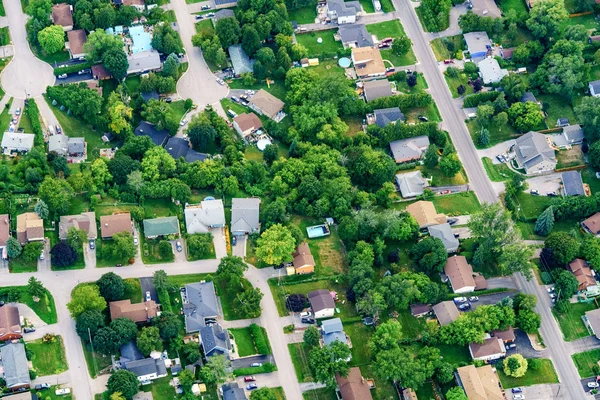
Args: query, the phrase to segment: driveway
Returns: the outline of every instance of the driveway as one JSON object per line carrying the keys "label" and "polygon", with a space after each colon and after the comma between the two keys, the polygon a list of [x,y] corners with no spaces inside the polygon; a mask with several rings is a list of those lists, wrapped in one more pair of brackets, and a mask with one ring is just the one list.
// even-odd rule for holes
{"label": "driveway", "polygon": [[256,363],[260,363],[265,364],[263,363],[269,362],[275,364],[274,356],[270,355],[259,355],[255,356],[247,357],[239,359],[232,360],[232,366],[234,369],[245,368],[251,367],[251,364]]}
{"label": "driveway", "polygon": [[514,281],[511,276],[508,276],[504,277],[499,277],[487,279],[488,289],[506,288],[515,290],[518,288],[517,287]]}
{"label": "driveway", "polygon": [[[530,400],[538,400],[561,399],[565,400],[570,399],[569,394],[570,393],[565,390],[564,385],[558,384],[542,384],[522,388],[525,399]],[[513,395],[510,389],[505,390],[507,400],[508,399],[512,399]]]}
{"label": "driveway", "polygon": [[550,192],[554,192],[559,193],[560,183],[560,173],[553,173],[548,175],[538,176],[529,178],[526,180],[529,186],[528,190],[539,190],[540,195],[544,196]]}
{"label": "driveway", "polygon": [[478,149],[477,152],[481,158],[486,157],[491,158],[494,164],[499,164],[500,162],[496,159],[496,155],[507,154],[509,149],[515,144],[515,140],[509,140],[504,142],[503,142],[486,149]]}
{"label": "driveway", "polygon": [[596,378],[594,377],[590,378],[581,379],[581,381],[580,381],[584,390],[584,391],[589,392],[594,389],[588,387],[587,384],[591,382],[596,382]]}
{"label": "driveway", "polygon": [[236,237],[237,242],[235,246],[232,245],[232,255],[240,257],[245,259],[247,241],[247,237],[246,235],[242,235]]}
{"label": "driveway", "polygon": [[90,249],[89,242],[85,242],[83,246],[84,248],[84,252],[85,268],[96,268],[96,249]]}
{"label": "driveway", "polygon": [[[174,258],[175,262],[182,263],[186,262],[187,261],[185,253],[183,246],[185,246],[183,239],[176,239],[178,240],[173,240],[171,241],[172,247],[172,249],[174,253]],[[176,242],[180,242],[182,245],[182,251],[178,251],[177,248]]]}
{"label": "driveway", "polygon": [[531,342],[527,334],[519,329],[514,330],[515,335],[515,339],[514,343],[517,347],[512,349],[507,348],[507,356],[516,354],[520,354],[526,358],[539,358],[543,357],[544,353],[536,350],[532,347]]}
{"label": "driveway", "polygon": [[[503,299],[507,297],[511,297],[511,298],[515,296],[517,292],[505,292],[501,293],[497,293],[483,296],[479,296],[479,300],[475,302],[471,302],[472,310],[473,310],[480,306],[485,305],[494,305]],[[474,294],[477,295],[476,291]]]}
{"label": "driveway", "polygon": [[44,260],[41,260],[38,256],[38,271],[51,271],[50,248],[50,243],[49,239],[45,239],[43,252],[44,254]]}
{"label": "driveway", "polygon": [[219,259],[227,256],[227,248],[225,236],[225,232],[223,231],[227,228],[215,228],[210,230],[213,236],[213,243],[215,250],[216,258]]}
{"label": "driveway", "polygon": [[236,382],[237,382],[239,386],[245,389],[248,384],[253,383],[259,387],[257,388],[268,387],[272,388],[281,386],[279,373],[280,372],[276,371],[271,373],[254,375],[255,381],[253,382],[244,382],[244,377],[242,376],[236,378]]}
{"label": "driveway", "polygon": [[159,301],[156,289],[153,283],[153,278],[151,277],[142,277],[144,278],[139,278],[141,286],[142,295],[145,300],[145,293],[149,291],[150,293],[151,299],[155,301],[157,303],[159,303]]}
{"label": "driveway", "polygon": [[68,84],[81,82],[84,81],[93,80],[93,76],[91,72],[84,74],[73,73],[69,74],[66,78],[58,79],[57,78],[54,85],[56,86],[64,84]]}
{"label": "driveway", "polygon": [[41,320],[33,310],[28,306],[24,304],[20,303],[6,303],[9,305],[18,307],[20,317],[21,317],[27,320],[28,324],[34,327],[40,327],[48,325]]}

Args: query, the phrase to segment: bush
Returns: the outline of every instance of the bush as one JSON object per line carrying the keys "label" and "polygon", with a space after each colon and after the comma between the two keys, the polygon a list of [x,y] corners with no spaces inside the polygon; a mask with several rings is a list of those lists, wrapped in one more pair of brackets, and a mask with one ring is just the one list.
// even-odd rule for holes
{"label": "bush", "polygon": [[[529,359],[528,362],[528,366],[531,370],[536,371],[540,369],[542,365],[541,361],[539,359],[535,359],[535,358],[533,359]],[[598,366],[599,367],[600,369],[600,366]]]}
{"label": "bush", "polygon": [[464,104],[464,108],[473,108],[478,106],[489,101],[491,102],[495,100],[499,96],[500,92],[494,91],[489,91],[491,92],[486,92],[475,94],[465,97]]}
{"label": "bush", "polygon": [[160,257],[164,259],[170,259],[174,256],[172,246],[170,242],[165,240],[160,240],[158,248]]}
{"label": "bush", "polygon": [[254,341],[258,354],[264,355],[271,354],[271,350],[266,333],[263,328],[253,323],[250,326],[250,330],[253,337]]}

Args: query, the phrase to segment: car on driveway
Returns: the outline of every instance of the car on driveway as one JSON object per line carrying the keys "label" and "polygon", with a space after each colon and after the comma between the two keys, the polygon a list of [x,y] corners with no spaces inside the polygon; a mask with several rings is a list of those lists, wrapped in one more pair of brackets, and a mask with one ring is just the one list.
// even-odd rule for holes
{"label": "car on driveway", "polygon": [[313,316],[312,315],[311,311],[307,311],[305,312],[301,312],[300,315],[301,318],[309,317]]}
{"label": "car on driveway", "polygon": [[249,383],[246,387],[247,390],[250,391],[258,388],[258,386],[256,384],[252,383],[250,385]]}
{"label": "car on driveway", "polygon": [[469,300],[465,297],[457,297],[453,299],[456,304],[466,303]]}
{"label": "car on driveway", "polygon": [[263,364],[259,362],[254,362],[256,363],[253,363],[249,366],[254,367],[262,367]]}
{"label": "car on driveway", "polygon": [[66,74],[60,74],[59,76],[58,74],[58,79],[63,79],[67,78],[68,75]]}
{"label": "car on driveway", "polygon": [[145,296],[145,301],[147,302],[151,300],[151,293],[150,291],[146,291]]}
{"label": "car on driveway", "polygon": [[303,323],[310,324],[314,324],[315,322],[315,320],[311,318],[305,317],[307,318],[301,318],[301,322]]}
{"label": "car on driveway", "polygon": [[91,250],[94,250],[95,248],[95,243],[94,239],[90,239],[89,242],[89,246]]}
{"label": "car on driveway", "polygon": [[469,303],[462,303],[464,304],[460,304],[458,307],[459,310],[464,311],[469,310],[471,308],[471,304]]}
{"label": "car on driveway", "polygon": [[134,237],[133,240],[134,244],[137,245],[138,245],[139,242],[137,237]]}
{"label": "car on driveway", "polygon": [[44,258],[44,251],[43,249],[39,257],[40,260],[44,260],[45,256]]}
{"label": "car on driveway", "polygon": [[176,248],[178,252],[181,252],[182,251],[182,247],[181,242],[177,241],[176,244]]}
{"label": "car on driveway", "polygon": [[547,195],[549,197],[557,197],[557,193],[553,191],[552,192],[548,192]]}
{"label": "car on driveway", "polygon": [[42,390],[51,388],[49,383],[43,383],[41,384],[36,384],[35,386],[35,390]]}
{"label": "car on driveway", "polygon": [[515,394],[517,395],[513,395],[513,400],[525,400],[525,396],[521,394]]}
{"label": "car on driveway", "polygon": [[539,190],[536,189],[532,189],[530,192],[531,195],[539,195]]}
{"label": "car on driveway", "polygon": [[236,236],[232,236],[232,246],[235,246],[237,243],[237,238]]}
{"label": "car on driveway", "polygon": [[600,387],[600,384],[597,382],[588,382],[587,385],[588,388],[596,388]]}
{"label": "car on driveway", "polygon": [[23,331],[25,332],[23,333],[32,333],[36,331],[35,328],[31,327],[25,327]]}
{"label": "car on driveway", "polygon": [[472,296],[467,299],[471,302],[475,302],[479,301],[479,298],[476,296]]}
{"label": "car on driveway", "polygon": [[210,9],[210,5],[202,5],[201,8],[201,10],[205,10]]}
{"label": "car on driveway", "polygon": [[519,387],[515,388],[512,388],[512,393],[522,393],[523,391],[523,389]]}
{"label": "car on driveway", "polygon": [[244,377],[244,382],[254,382],[256,380],[254,376],[248,376]]}

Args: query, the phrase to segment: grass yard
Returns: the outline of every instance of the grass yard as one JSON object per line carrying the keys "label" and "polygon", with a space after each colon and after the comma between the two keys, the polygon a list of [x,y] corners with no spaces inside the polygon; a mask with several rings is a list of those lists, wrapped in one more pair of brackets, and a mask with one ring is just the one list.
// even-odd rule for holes
{"label": "grass yard", "polygon": [[303,400],[338,400],[335,390],[326,388],[322,388],[320,389],[316,389],[304,392],[303,393]]}
{"label": "grass yard", "polygon": [[7,104],[4,109],[5,110],[1,110],[0,117],[0,133],[1,131],[0,136],[3,136],[3,132],[9,131],[8,130],[11,120],[11,116],[9,113],[10,106],[12,103],[13,99],[11,97],[6,104]]}
{"label": "grass yard", "polygon": [[550,205],[553,199],[552,197],[532,195],[526,192],[522,192],[517,195],[517,202],[520,207],[520,214],[528,219],[536,219],[542,211]]}
{"label": "grass yard", "polygon": [[[257,339],[254,335],[251,327],[248,327],[241,328],[230,328],[229,331],[234,337],[237,348],[238,355],[241,357],[251,356],[253,355],[260,354],[256,344]],[[259,326],[262,338],[268,343],[268,339],[265,328]]]}
{"label": "grass yard", "polygon": [[[33,393],[37,393],[39,399],[50,400],[73,400],[73,394],[63,395],[55,395],[55,391],[62,388],[62,386],[67,387],[69,385],[54,385],[47,390],[37,391],[33,389],[30,391]],[[102,397],[99,397],[99,400],[102,400]],[[99,394],[95,396],[102,396]]]}
{"label": "grass yard", "polygon": [[584,166],[585,164],[584,156],[582,150],[582,145],[576,145],[567,150],[559,150],[556,154],[557,162],[556,169],[559,170],[563,168],[567,168],[579,166]]}
{"label": "grass yard", "polygon": [[[125,80],[125,85],[128,89],[130,93],[135,93],[137,92],[141,82],[141,78],[138,74],[133,76],[127,76]],[[107,81],[103,81],[103,85],[106,82],[114,82],[113,80],[109,80]],[[103,93],[107,91],[104,88]]]}
{"label": "grass yard", "polygon": [[195,29],[197,33],[205,34],[209,34],[213,32],[214,32],[214,27],[211,19],[206,19],[195,23]]}
{"label": "grass yard", "polygon": [[[493,125],[488,126],[489,136],[489,143],[487,147],[491,147],[495,145],[512,139],[516,139],[519,135],[510,124],[506,124],[506,125],[500,128]],[[477,124],[476,119],[472,119],[465,122],[471,135],[474,144],[477,149],[486,148],[479,145],[478,142],[477,137],[481,129]]]}
{"label": "grass yard", "polygon": [[130,299],[132,303],[142,303],[142,297],[141,284],[138,278],[124,278],[125,286],[125,293],[126,299]]}
{"label": "grass yard", "polygon": [[0,0],[0,16],[6,16],[6,12],[2,2]]}
{"label": "grass yard", "polygon": [[56,67],[58,62],[68,61],[70,58],[68,51],[65,49],[53,54],[48,54],[42,50],[41,46],[37,45],[31,45],[30,43],[30,47],[35,56],[39,59],[49,64],[54,68]]}
{"label": "grass yard", "polygon": [[382,8],[382,12],[386,13],[395,11],[395,7],[392,2],[391,0],[380,0],[381,8]]}
{"label": "grass yard", "polygon": [[369,33],[376,36],[379,41],[385,38],[395,38],[399,36],[405,35],[405,31],[399,20],[395,19],[394,20],[382,22],[379,23],[366,25],[366,28]]}
{"label": "grass yard", "polygon": [[556,123],[559,118],[568,118],[571,124],[577,124],[577,118],[574,112],[572,105],[567,102],[561,96],[557,95],[539,94],[541,95],[537,95],[537,99],[543,103],[547,114],[546,123],[549,128],[555,127]]}
{"label": "grass yard", "polygon": [[0,46],[4,46],[9,44],[10,42],[10,35],[8,27],[2,27],[4,28],[0,28]]}
{"label": "grass yard", "polygon": [[589,168],[587,169],[581,170],[581,173],[582,179],[584,183],[589,185],[592,193],[593,194],[600,192],[600,179],[596,178],[595,172],[593,169]]}
{"label": "grass yard", "polygon": [[[436,196],[431,200],[434,204],[438,212],[443,213],[449,216],[453,216],[471,214],[480,210],[481,206],[474,192],[464,192],[455,194]],[[404,210],[411,202],[397,202],[392,205],[393,208],[400,210]]]}
{"label": "grass yard", "polygon": [[296,21],[297,24],[309,24],[314,23],[317,15],[316,8],[315,4],[308,6],[302,7],[292,10],[288,10],[289,20],[292,21]]}
{"label": "grass yard", "polygon": [[499,8],[502,10],[503,14],[507,13],[511,9],[516,11],[520,15],[524,14],[523,19],[527,18],[526,14],[528,14],[528,9],[526,5],[525,0],[500,0],[498,3]]}
{"label": "grass yard", "polygon": [[68,366],[66,359],[65,350],[60,336],[55,336],[55,341],[48,343],[43,343],[42,339],[26,343],[26,347],[32,354],[31,359],[34,369],[38,376],[43,376],[59,374],[67,370]]}
{"label": "grass yard", "polygon": [[435,400],[440,397],[439,396],[434,389],[434,385],[432,381],[428,381],[416,389],[416,393],[418,400]]}
{"label": "grass yard", "polygon": [[[462,59],[462,52],[465,48],[464,40],[462,35],[457,35],[444,38],[437,38],[431,41],[431,46],[437,61],[442,61],[454,58],[458,59]],[[454,53],[452,53],[447,49],[446,42],[450,42],[449,41],[453,43],[455,47]]]}
{"label": "grass yard", "polygon": [[309,346],[302,342],[300,343],[292,343],[288,344],[288,348],[295,371],[298,382],[302,383],[307,382],[312,382],[313,380],[308,364],[308,360]]}
{"label": "grass yard", "polygon": [[395,67],[399,67],[412,65],[416,64],[416,57],[411,49],[403,55],[399,56],[393,53],[391,49],[381,50],[380,52],[382,57],[384,61],[388,61]]}
{"label": "grass yard", "polygon": [[569,310],[567,313],[561,314],[553,310],[553,314],[558,322],[566,342],[567,341],[573,341],[573,340],[588,336],[591,334],[583,323],[582,316],[588,311],[598,308],[594,302],[590,303],[569,303]]}
{"label": "grass yard", "polygon": [[106,356],[99,354],[101,353],[92,352],[92,346],[89,344],[82,341],[82,346],[89,374],[91,378],[96,378],[101,372],[105,370],[112,365],[110,356]]}
{"label": "grass yard", "polygon": [[[229,321],[234,320],[246,319],[258,316],[250,316],[244,313],[238,308],[237,309],[235,300],[237,295],[241,290],[237,288],[232,288],[225,283],[214,282],[217,289],[217,293],[220,298],[224,319]],[[244,289],[249,288],[253,285],[246,279],[242,277],[241,281],[241,285]]]}
{"label": "grass yard", "polygon": [[468,365],[472,363],[472,359],[470,355],[469,349],[467,346],[449,345],[439,344],[435,346],[440,350],[441,356],[443,360],[450,363],[456,367]]}
{"label": "grass yard", "polygon": [[501,182],[510,180],[512,175],[515,174],[506,164],[493,164],[493,161],[487,157],[483,157],[482,160],[485,169],[490,180],[494,182]]}
{"label": "grass yard", "polygon": [[33,128],[32,125],[31,120],[28,113],[26,112],[22,112],[20,118],[18,127],[24,129],[24,133],[29,133],[33,132]]}
{"label": "grass yard", "polygon": [[409,310],[403,310],[399,312],[398,322],[400,322],[404,339],[416,339],[420,336],[421,332],[425,325],[425,319],[421,318],[417,318],[413,316]]}
{"label": "grass yard", "polygon": [[261,81],[257,81],[254,85],[248,86],[244,84],[242,79],[235,79],[227,82],[228,86],[232,89],[248,89],[257,91],[263,89],[281,100],[285,100],[286,90],[283,82],[279,81],[270,81],[269,85],[265,82]]}
{"label": "grass yard", "polygon": [[462,185],[468,183],[467,178],[465,173],[463,169],[453,177],[449,177],[443,174],[441,170],[437,167],[431,169],[424,166],[420,166],[415,169],[421,170],[423,175],[429,178],[432,178],[431,186],[441,186]]}
{"label": "grass yard", "polygon": [[333,227],[330,230],[331,234],[320,238],[309,239],[306,230],[308,226],[316,225],[325,222],[319,219],[310,219],[298,216],[294,216],[291,222],[298,226],[302,231],[308,244],[315,261],[315,275],[323,276],[343,273],[346,267],[345,252],[343,245],[337,233],[337,228]]}
{"label": "grass yard", "polygon": [[27,286],[13,286],[9,287],[0,287],[0,300],[7,302],[19,302],[27,305],[37,314],[39,318],[47,324],[55,324],[58,320],[54,300],[52,296],[49,292],[42,298],[38,302],[34,302],[32,297],[28,291]]}
{"label": "grass yard", "polygon": [[[334,36],[336,32],[335,30],[324,30],[326,31],[313,32],[296,35],[297,42],[307,48],[309,57],[330,58],[334,55],[344,50],[341,42],[335,41]],[[322,43],[317,42],[318,37],[322,39]]]}
{"label": "grass yard", "polygon": [[373,4],[373,2],[369,0],[359,0],[360,3],[365,13],[374,13],[375,11]]}
{"label": "grass yard", "polygon": [[566,19],[565,21],[561,22],[559,26],[564,30],[568,26],[579,25],[583,25],[589,30],[594,29],[598,29],[600,26],[599,22],[595,18],[593,14],[584,15]]}
{"label": "grass yard", "polygon": [[374,379],[375,388],[371,390],[371,392],[373,399],[379,400],[398,399],[398,397],[395,389],[391,382],[387,380],[382,380],[376,377],[372,369],[370,364],[365,364],[360,366],[360,370],[363,377],[367,379]]}
{"label": "grass yard", "polygon": [[142,246],[142,252],[141,250],[142,258],[143,262],[147,264],[167,263],[174,262],[175,256],[172,249],[170,255],[163,257],[159,254],[159,246],[160,240],[156,239],[147,239],[144,237],[140,237],[140,246]]}
{"label": "grass yard", "polygon": [[537,385],[538,384],[543,384],[558,383],[558,378],[551,360],[549,359],[540,359],[541,363],[540,369],[536,371],[529,369],[522,378],[518,378],[510,377],[505,375],[502,368],[498,368],[497,371],[502,386],[506,389],[517,387]]}
{"label": "grass yard", "polygon": [[573,360],[581,378],[586,378],[594,376],[593,367],[598,364],[598,362],[600,359],[600,349],[597,349],[575,354],[571,356]]}
{"label": "grass yard", "polygon": [[345,76],[345,72],[344,68],[343,68],[338,65],[338,61],[334,59],[335,60],[330,60],[320,61],[318,65],[309,67],[308,68],[313,71],[319,76],[331,76],[336,75]]}
{"label": "grass yard", "polygon": [[370,363],[371,359],[371,355],[367,343],[369,342],[374,330],[372,326],[366,326],[361,322],[356,322],[349,324],[344,324],[344,330],[350,338],[353,345],[351,349],[352,358],[349,365],[358,366]]}
{"label": "grass yard", "polygon": [[112,249],[114,246],[113,242],[109,240],[96,240],[96,267],[100,268],[107,267],[113,267],[118,264],[125,266],[129,264],[129,258],[124,258],[114,257],[112,254]]}
{"label": "grass yard", "polygon": [[172,379],[169,372],[169,376],[157,379],[152,381],[151,385],[144,385],[140,386],[141,390],[145,392],[151,392],[154,399],[172,399],[177,397],[174,387],[169,384],[169,381]]}
{"label": "grass yard", "polygon": [[475,93],[472,86],[468,84],[469,78],[461,69],[457,77],[451,77],[444,73],[444,77],[452,95],[454,99],[462,96],[458,92],[458,87],[462,85],[465,89],[463,96]]}
{"label": "grass yard", "polygon": [[185,101],[183,100],[180,100],[176,101],[171,102],[173,103],[168,103],[168,105],[171,110],[177,121],[180,121],[188,111],[185,107]]}
{"label": "grass yard", "polygon": [[433,101],[428,107],[422,108],[417,108],[407,109],[403,112],[406,118],[406,123],[410,124],[419,122],[418,117],[422,115],[426,116],[430,122],[441,122],[442,119],[436,104]]}
{"label": "grass yard", "polygon": [[157,218],[162,217],[175,216],[181,213],[181,208],[174,203],[167,199],[146,199],[143,206],[144,210],[145,218]]}
{"label": "grass yard", "polygon": [[37,272],[37,259],[33,261],[29,261],[25,260],[24,256],[22,254],[18,257],[9,259],[9,271],[12,273],[18,273]]}

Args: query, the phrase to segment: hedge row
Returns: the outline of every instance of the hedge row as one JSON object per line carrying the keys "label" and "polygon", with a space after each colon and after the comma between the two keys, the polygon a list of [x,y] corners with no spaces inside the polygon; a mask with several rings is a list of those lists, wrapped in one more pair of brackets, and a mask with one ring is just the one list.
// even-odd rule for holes
{"label": "hedge row", "polygon": [[87,62],[79,64],[74,65],[70,65],[65,67],[54,68],[54,75],[57,76],[63,74],[69,74],[78,72],[82,70],[91,68],[94,64],[93,62],[89,61],[87,61]]}
{"label": "hedge row", "polygon": [[481,104],[485,103],[489,101],[493,101],[499,96],[500,92],[496,91],[490,91],[488,92],[484,92],[467,96],[464,100],[463,106],[466,108],[472,108],[476,107]]}
{"label": "hedge row", "polygon": [[267,335],[265,329],[253,323],[249,326],[251,333],[253,337],[254,343],[258,354],[265,355],[271,354],[271,349]]}
{"label": "hedge row", "polygon": [[415,94],[401,94],[388,97],[385,97],[373,100],[367,103],[367,110],[371,112],[376,109],[399,107],[404,112],[410,108],[420,108],[429,106],[432,102],[432,97],[427,93],[417,93]]}
{"label": "hedge row", "polygon": [[30,119],[32,127],[33,132],[35,135],[35,146],[43,146],[44,142],[43,130],[41,125],[40,118],[39,110],[36,103],[34,99],[29,99],[25,111]]}

